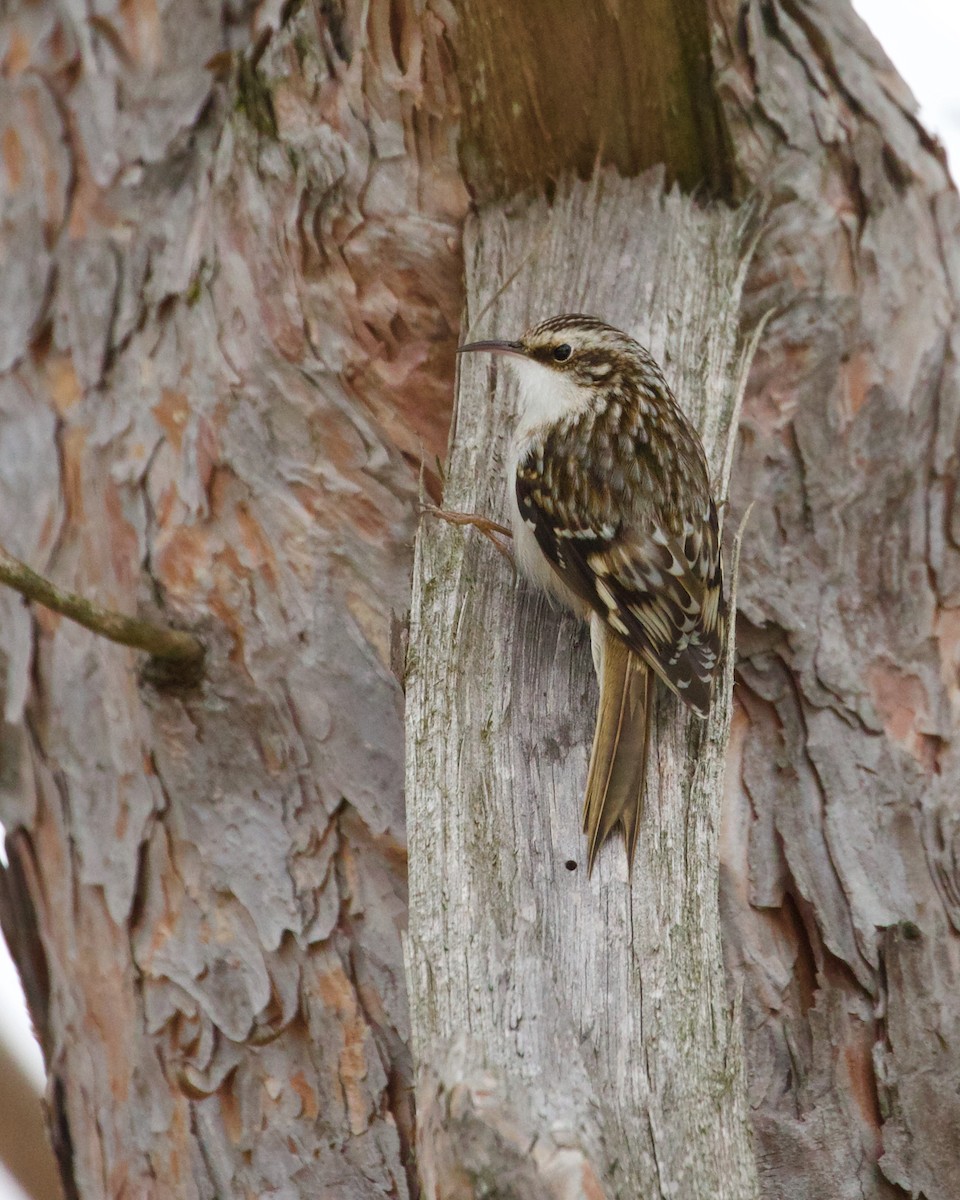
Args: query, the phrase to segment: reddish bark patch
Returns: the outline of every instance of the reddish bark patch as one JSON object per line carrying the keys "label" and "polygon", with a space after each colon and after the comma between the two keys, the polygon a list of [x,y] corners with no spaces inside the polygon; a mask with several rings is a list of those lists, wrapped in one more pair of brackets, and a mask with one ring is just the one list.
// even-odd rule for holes
{"label": "reddish bark patch", "polygon": [[868,1036],[855,1043],[848,1042],[843,1049],[843,1060],[848,1076],[849,1094],[856,1103],[866,1123],[875,1131],[876,1137],[874,1148],[874,1154],[878,1157],[882,1150],[880,1131],[882,1123],[872,1058],[872,1041]]}
{"label": "reddish bark patch", "polygon": [[584,1162],[581,1174],[581,1186],[585,1200],[605,1200],[607,1193],[598,1178],[595,1170],[590,1163]]}
{"label": "reddish bark patch", "polygon": [[57,613],[38,604],[32,607],[33,618],[42,634],[48,639],[54,636],[63,618]]}
{"label": "reddish bark patch", "polygon": [[920,728],[928,719],[929,710],[926,689],[921,679],[884,660],[875,660],[869,669],[867,677],[873,702],[882,718],[887,735],[910,753],[926,772],[938,772],[941,739]]}
{"label": "reddish bark patch", "polygon": [[5,129],[2,136],[2,154],[9,192],[17,191],[22,184],[25,166],[25,157],[22,143],[17,132],[13,127],[8,125]]}
{"label": "reddish bark patch", "polygon": [[7,49],[3,59],[2,72],[5,77],[12,78],[22,73],[31,62],[31,49],[30,42],[20,29],[14,28],[9,31],[7,42]]}
{"label": "reddish bark patch", "polygon": [[307,1080],[303,1072],[298,1071],[291,1076],[290,1081],[291,1086],[301,1100],[303,1114],[310,1120],[315,1120],[320,1112],[316,1093]]}
{"label": "reddish bark patch", "polygon": [[364,1132],[369,1125],[370,1107],[367,1091],[363,1085],[367,1075],[366,1046],[367,1026],[357,1002],[356,993],[344,971],[336,968],[318,976],[318,990],[326,1006],[336,1013],[343,1040],[338,1060],[338,1074],[346,1104],[350,1129],[354,1136]]}
{"label": "reddish bark patch", "polygon": [[92,234],[115,228],[120,221],[115,210],[106,200],[104,192],[91,175],[87,161],[82,151],[82,145],[78,143],[72,160],[76,173],[68,224],[68,234],[71,239],[79,241]]}
{"label": "reddish bark patch", "polygon": [[61,441],[62,473],[62,486],[67,518],[67,522],[81,525],[85,520],[85,511],[83,499],[83,465],[85,458],[87,438],[87,429],[79,427],[68,428],[63,434]]}
{"label": "reddish bark patch", "polygon": [[237,1145],[243,1135],[243,1121],[239,1102],[232,1088],[232,1073],[217,1092],[223,1121],[224,1129],[233,1145]]}
{"label": "reddish bark patch", "polygon": [[209,566],[209,548],[207,536],[197,527],[182,526],[172,530],[163,542],[159,544],[154,556],[154,573],[168,591],[181,596],[188,595],[196,590],[200,576]]}
{"label": "reddish bark patch", "polygon": [[164,432],[171,445],[180,453],[182,447],[183,433],[190,414],[190,408],[186,394],[164,387],[160,400],[151,410],[158,424]]}
{"label": "reddish bark patch", "polygon": [[81,398],[81,390],[72,359],[69,355],[59,355],[51,354],[44,362],[45,377],[50,397],[58,414],[63,417]]}
{"label": "reddish bark patch", "polygon": [[942,668],[941,675],[947,687],[956,697],[960,689],[960,608],[949,608],[938,611],[935,627],[935,631],[939,645]]}
{"label": "reddish bark patch", "polygon": [[869,398],[870,390],[874,382],[874,370],[872,362],[865,352],[860,351],[853,354],[844,364],[841,370],[841,383],[847,412],[851,418],[855,418]]}
{"label": "reddish bark patch", "polygon": [[232,646],[228,657],[231,663],[242,667],[245,643],[245,623],[243,618],[234,611],[219,594],[211,591],[207,598],[207,602],[211,612],[232,637]]}
{"label": "reddish bark patch", "polygon": [[127,51],[136,64],[152,69],[163,60],[163,49],[161,25],[156,0],[121,0],[119,13],[123,26],[123,42]]}
{"label": "reddish bark patch", "polygon": [[217,466],[220,453],[220,447],[218,429],[218,419],[216,416],[213,422],[201,417],[197,423],[196,453],[197,475],[200,486],[207,491]]}

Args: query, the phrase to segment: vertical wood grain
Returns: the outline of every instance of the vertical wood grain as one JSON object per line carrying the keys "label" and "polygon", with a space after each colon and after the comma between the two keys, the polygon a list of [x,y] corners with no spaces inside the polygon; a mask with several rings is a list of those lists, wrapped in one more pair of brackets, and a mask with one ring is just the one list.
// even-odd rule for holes
{"label": "vertical wood grain", "polygon": [[[472,1178],[496,1167],[475,1150],[491,1123],[518,1127],[543,1156],[550,1142],[578,1151],[558,1173],[578,1196],[593,1172],[612,1195],[748,1198],[757,1194],[745,1114],[741,1036],[724,983],[718,907],[718,833],[732,680],[726,672],[706,728],[686,717],[672,698],[657,696],[649,786],[631,889],[622,846],[611,840],[589,881],[579,820],[597,694],[584,629],[535,598],[484,541],[428,520],[418,538],[407,679],[408,825],[411,856],[408,961],[414,1046],[421,1068],[420,1113],[438,1106],[447,1118],[420,1131],[420,1164],[443,1163],[452,1141],[472,1148],[453,1155]],[[699,428],[722,495],[724,462],[736,429],[742,217],[664,191],[660,172],[628,182],[606,171],[590,184],[566,184],[554,201],[484,209],[470,227],[466,245],[468,336],[512,336],[555,311],[593,312],[637,335],[660,359],[685,411]],[[451,508],[503,515],[504,437],[514,396],[500,369],[483,361],[462,363],[444,504]],[[502,1104],[464,1124],[453,1093],[488,1093],[502,1091]],[[558,1188],[552,1158],[538,1167],[541,1186]],[[438,1165],[430,1196],[441,1196],[451,1167]]]}

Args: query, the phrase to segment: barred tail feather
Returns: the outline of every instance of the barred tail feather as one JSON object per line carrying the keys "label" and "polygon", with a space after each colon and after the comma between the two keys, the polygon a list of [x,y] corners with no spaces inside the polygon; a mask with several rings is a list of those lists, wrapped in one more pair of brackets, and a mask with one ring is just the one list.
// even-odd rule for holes
{"label": "barred tail feather", "polygon": [[592,871],[598,850],[619,823],[622,828],[628,861],[631,871],[636,845],[642,807],[649,737],[653,676],[643,661],[595,617],[591,623],[596,666],[600,680],[600,700],[585,797],[583,824],[588,842],[588,873]]}

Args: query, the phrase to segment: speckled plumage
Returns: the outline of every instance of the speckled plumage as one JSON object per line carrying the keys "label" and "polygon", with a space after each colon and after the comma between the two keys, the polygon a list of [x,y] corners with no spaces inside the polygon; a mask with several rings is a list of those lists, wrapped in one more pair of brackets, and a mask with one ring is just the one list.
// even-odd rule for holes
{"label": "speckled plumage", "polygon": [[631,861],[638,828],[650,715],[650,669],[699,716],[706,716],[725,623],[718,519],[700,439],[681,412],[657,363],[634,339],[595,318],[576,314],[554,317],[529,330],[518,342],[478,343],[476,348],[506,352],[520,382],[518,418],[511,445],[511,465],[515,475],[513,527],[518,562],[523,570],[589,620],[602,693],[584,815],[591,868],[598,847],[617,823],[622,823]]}
{"label": "speckled plumage", "polygon": [[[550,373],[568,371],[586,391],[585,402],[566,415],[527,430],[521,417],[515,457],[517,502],[520,518],[532,528],[539,547],[569,590],[591,607],[698,714],[707,715],[713,673],[718,662],[723,613],[718,521],[700,440],[682,414],[657,364],[636,341],[600,322],[579,316],[546,321],[521,339],[540,355]],[[550,343],[588,336],[590,350],[563,363],[545,363]]]}

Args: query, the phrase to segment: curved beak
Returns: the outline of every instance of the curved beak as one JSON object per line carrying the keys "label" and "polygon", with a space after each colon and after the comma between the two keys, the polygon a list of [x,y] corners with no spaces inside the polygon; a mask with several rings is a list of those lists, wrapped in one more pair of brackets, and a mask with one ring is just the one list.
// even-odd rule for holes
{"label": "curved beak", "polygon": [[502,354],[524,355],[524,351],[520,342],[500,340],[485,340],[462,345],[457,348],[457,353],[480,351]]}

